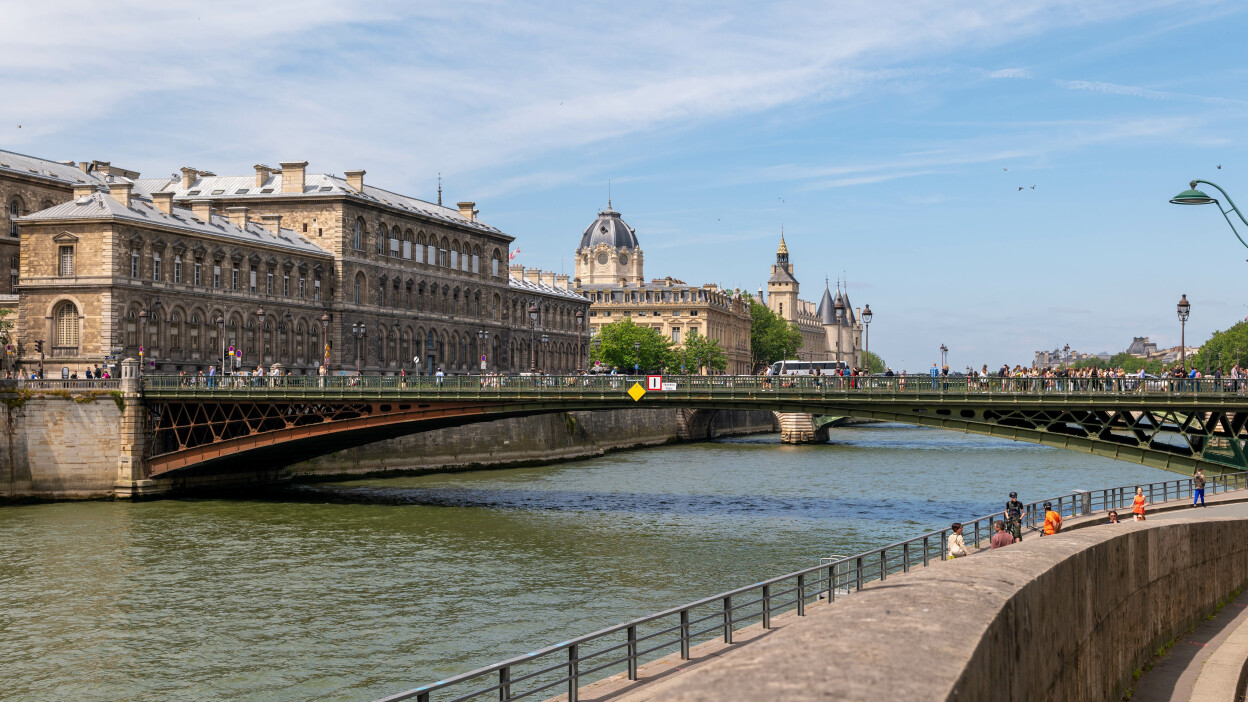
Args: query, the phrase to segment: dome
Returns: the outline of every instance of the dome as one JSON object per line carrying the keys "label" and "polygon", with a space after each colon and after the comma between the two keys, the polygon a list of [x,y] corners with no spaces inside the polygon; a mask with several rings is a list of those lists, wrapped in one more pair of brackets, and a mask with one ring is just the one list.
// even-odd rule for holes
{"label": "dome", "polygon": [[582,236],[578,249],[591,249],[603,243],[615,249],[627,248],[635,252],[639,247],[634,230],[621,219],[620,213],[609,208],[599,213],[597,219],[587,227]]}

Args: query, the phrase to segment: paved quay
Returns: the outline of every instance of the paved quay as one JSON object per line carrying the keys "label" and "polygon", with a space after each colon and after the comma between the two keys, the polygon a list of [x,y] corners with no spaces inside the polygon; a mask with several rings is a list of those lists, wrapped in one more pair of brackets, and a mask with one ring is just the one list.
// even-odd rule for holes
{"label": "paved quay", "polygon": [[[756,627],[736,633],[738,644],[695,649],[694,661],[682,661],[672,656],[642,667],[637,683],[616,676],[581,690],[582,700],[836,699],[853,700],[1107,699],[1129,686],[1132,669],[1142,666],[1159,645],[1206,618],[1215,601],[1248,580],[1248,560],[1241,542],[1248,539],[1248,494],[1231,493],[1211,498],[1208,510],[1190,509],[1183,500],[1159,505],[1148,522],[1103,526],[1104,515],[1068,520],[1068,530],[1053,538],[1027,537],[1022,544],[894,577],[835,602],[809,606],[806,618],[777,618],[770,632]],[[1172,675],[1174,690],[1195,681],[1181,672]],[[1244,608],[1228,607],[1219,622]],[[1218,631],[1233,631],[1233,623]]]}

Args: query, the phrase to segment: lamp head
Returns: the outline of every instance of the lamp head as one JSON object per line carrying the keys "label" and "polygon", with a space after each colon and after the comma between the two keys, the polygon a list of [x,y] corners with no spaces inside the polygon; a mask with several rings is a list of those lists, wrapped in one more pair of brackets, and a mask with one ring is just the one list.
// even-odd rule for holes
{"label": "lamp head", "polygon": [[1187,300],[1185,294],[1183,294],[1177,306],[1177,310],[1178,316],[1181,321],[1185,321],[1188,319],[1190,312],[1190,304]]}
{"label": "lamp head", "polygon": [[864,306],[864,308],[861,314],[862,321],[869,324],[872,320],[873,314],[868,304]]}
{"label": "lamp head", "polygon": [[321,318],[322,327],[326,328],[328,327],[330,320],[329,316],[326,312]]}
{"label": "lamp head", "polygon": [[538,306],[534,303],[529,306],[528,312],[531,320],[536,321],[539,311]]}
{"label": "lamp head", "polygon": [[260,322],[263,323],[266,315],[262,307],[257,310],[257,317]]}
{"label": "lamp head", "polygon": [[1171,204],[1182,205],[1196,205],[1213,204],[1218,203],[1216,199],[1209,196],[1205,193],[1195,189],[1197,183],[1193,180],[1189,185],[1189,189],[1180,193],[1169,201]]}

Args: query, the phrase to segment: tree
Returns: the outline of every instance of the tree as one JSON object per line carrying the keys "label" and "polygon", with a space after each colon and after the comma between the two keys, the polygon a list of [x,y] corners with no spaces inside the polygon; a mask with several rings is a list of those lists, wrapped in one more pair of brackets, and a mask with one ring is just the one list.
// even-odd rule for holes
{"label": "tree", "polygon": [[886,362],[880,356],[873,352],[866,352],[866,360],[869,373],[882,373],[886,370],[887,366]]}
{"label": "tree", "polygon": [[622,372],[632,372],[635,364],[639,364],[641,372],[660,371],[674,365],[674,355],[669,341],[659,331],[647,326],[638,326],[628,317],[601,327],[591,347],[591,360],[610,367],[616,367]]}
{"label": "tree", "polygon": [[751,327],[751,338],[752,360],[756,368],[765,366],[780,360],[794,359],[803,342],[801,333],[796,324],[786,320],[755,300],[747,296],[752,320]]}
{"label": "tree", "polygon": [[1188,366],[1203,372],[1207,366],[1211,372],[1220,365],[1223,372],[1227,373],[1237,363],[1242,363],[1248,356],[1248,321],[1242,321],[1223,331],[1215,331],[1204,344],[1198,353],[1188,357]]}
{"label": "tree", "polygon": [[727,367],[726,355],[718,340],[702,336],[696,329],[690,331],[686,337],[682,348],[678,349],[674,355],[681,368],[671,368],[685,373],[695,374],[700,372],[703,367],[711,371],[724,371]]}

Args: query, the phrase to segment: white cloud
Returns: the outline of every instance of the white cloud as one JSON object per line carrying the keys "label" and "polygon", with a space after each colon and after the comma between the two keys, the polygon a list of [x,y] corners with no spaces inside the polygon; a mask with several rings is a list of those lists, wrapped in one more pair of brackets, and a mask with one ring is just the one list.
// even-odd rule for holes
{"label": "white cloud", "polygon": [[1155,100],[1179,100],[1194,101],[1212,104],[1231,105],[1243,106],[1248,105],[1246,101],[1239,100],[1154,90],[1136,86],[1121,85],[1107,82],[1075,80],[1054,80],[1057,86],[1070,90],[1095,92],[1113,95],[1129,96]]}
{"label": "white cloud", "polygon": [[985,76],[991,79],[1028,79],[1032,77],[1028,70],[1020,68],[1008,68],[1006,69],[1001,69],[988,72]]}

